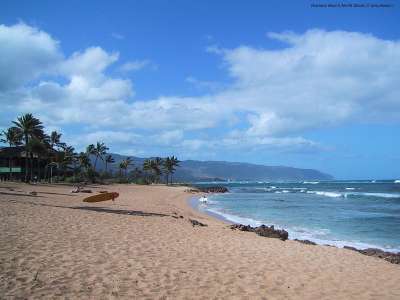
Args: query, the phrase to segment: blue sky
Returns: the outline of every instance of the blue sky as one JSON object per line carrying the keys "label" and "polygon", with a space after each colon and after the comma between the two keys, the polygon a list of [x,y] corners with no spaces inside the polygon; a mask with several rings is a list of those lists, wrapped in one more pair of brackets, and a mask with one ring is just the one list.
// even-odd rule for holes
{"label": "blue sky", "polygon": [[80,151],[89,143],[101,140],[107,143],[113,152],[138,156],[175,154],[182,159],[224,160],[319,169],[340,178],[400,178],[399,130],[400,112],[400,7],[380,8],[310,8],[311,1],[135,1],[3,1],[0,10],[0,102],[0,127],[4,129],[21,113],[31,112],[40,117],[48,128],[62,131],[66,141]]}

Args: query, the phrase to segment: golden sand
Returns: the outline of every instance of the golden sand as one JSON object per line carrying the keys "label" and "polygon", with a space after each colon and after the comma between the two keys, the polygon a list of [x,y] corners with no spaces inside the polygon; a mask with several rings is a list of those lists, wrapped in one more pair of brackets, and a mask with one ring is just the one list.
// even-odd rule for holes
{"label": "golden sand", "polygon": [[[294,242],[260,237],[253,233],[234,231],[222,222],[194,211],[186,202],[190,195],[180,187],[121,185],[88,187],[94,191],[106,190],[118,192],[120,196],[115,202],[83,203],[82,199],[89,194],[71,194],[71,186],[36,186],[20,184],[0,183],[0,299],[27,298],[111,299],[115,298],[182,299],[334,299],[400,299],[400,267],[379,259],[362,255],[353,251],[325,246],[312,246]],[[189,218],[205,223],[207,227],[192,226]],[[37,196],[30,195],[29,191],[37,191]]]}

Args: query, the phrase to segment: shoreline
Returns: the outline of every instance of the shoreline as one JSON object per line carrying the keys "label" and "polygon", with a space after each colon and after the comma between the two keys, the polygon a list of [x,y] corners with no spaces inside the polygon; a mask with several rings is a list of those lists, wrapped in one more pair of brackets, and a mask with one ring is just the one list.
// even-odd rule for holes
{"label": "shoreline", "polygon": [[[334,247],[338,249],[343,249],[355,251],[362,254],[369,256],[374,256],[388,261],[394,264],[400,264],[400,251],[389,251],[386,249],[379,246],[375,246],[362,248],[348,245],[344,240],[342,247],[335,244],[323,243],[319,243],[313,240],[296,238],[290,238],[290,232],[288,240],[289,240],[309,245],[316,245],[321,246]],[[200,209],[201,205],[198,201],[198,196],[192,196],[187,201],[188,205],[197,212],[208,216],[224,223],[224,224],[231,225],[237,224],[238,225],[249,225],[247,224],[243,224],[230,220],[226,217],[216,212],[211,211],[207,209]],[[261,222],[257,221],[260,227],[262,225],[271,226],[275,226],[275,224],[265,224]],[[286,228],[276,227],[278,228],[288,232]],[[207,195],[211,196],[217,193],[211,193]],[[231,216],[243,219],[246,218],[235,216]],[[257,228],[257,226],[253,228]]]}
{"label": "shoreline", "polygon": [[71,192],[71,186],[10,184],[0,183],[0,257],[1,267],[0,296],[14,298],[131,299],[135,298],[162,299],[267,299],[400,299],[400,268],[383,260],[332,247],[306,245],[290,240],[284,241],[274,238],[263,238],[251,232],[232,230],[227,223],[194,209],[188,201],[196,195],[187,193],[184,187],[126,185],[86,186],[93,194],[103,190],[118,192],[120,196],[116,200],[89,204],[81,201],[89,194]]}

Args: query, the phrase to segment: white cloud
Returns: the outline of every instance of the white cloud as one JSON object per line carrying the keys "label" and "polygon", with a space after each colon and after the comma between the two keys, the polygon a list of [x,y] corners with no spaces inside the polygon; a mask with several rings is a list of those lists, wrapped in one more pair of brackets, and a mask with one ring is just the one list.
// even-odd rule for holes
{"label": "white cloud", "polygon": [[260,49],[243,46],[229,50],[219,50],[228,67],[229,73],[235,80],[235,85],[221,97],[229,98],[229,102],[236,109],[251,112],[249,134],[281,135],[320,127],[329,126],[351,121],[385,121],[389,117],[399,121],[400,100],[400,42],[381,40],[370,35],[340,31],[328,32],[320,30],[312,30],[302,34],[287,33],[279,34],[269,34],[269,37],[288,43],[286,48],[274,50]]}
{"label": "white cloud", "polygon": [[133,61],[130,61],[120,66],[119,69],[122,72],[131,72],[140,70],[147,67],[152,68],[150,69],[155,70],[157,69],[157,65],[155,65],[152,61],[148,60],[137,60]]}
{"label": "white cloud", "polygon": [[[207,50],[220,56],[233,81],[231,85],[200,97],[160,97],[145,101],[133,98],[134,92],[132,80],[107,75],[108,68],[119,61],[119,53],[110,53],[99,47],[91,47],[64,58],[56,40],[46,33],[23,24],[11,26],[0,25],[0,54],[7,59],[0,59],[0,100],[9,113],[11,106],[15,114],[28,111],[33,112],[51,126],[72,125],[88,127],[92,132],[83,134],[86,140],[106,140],[119,145],[136,145],[135,149],[151,146],[142,138],[148,136],[154,144],[196,151],[203,149],[239,149],[261,147],[275,149],[323,149],[324,147],[301,136],[303,131],[350,122],[373,122],[400,121],[400,42],[383,40],[367,34],[338,31],[311,30],[301,34],[289,33],[269,33],[268,37],[283,42],[283,48],[273,50],[243,46],[232,49],[211,47]],[[119,68],[123,71],[133,71],[153,65],[149,60],[127,62]],[[190,77],[185,80],[193,84],[208,85],[209,82]],[[217,129],[219,138],[211,137],[212,133],[204,134],[205,130]],[[241,123],[241,129],[234,128],[237,123]],[[138,134],[139,130],[146,131],[146,135]]]}
{"label": "white cloud", "polygon": [[113,53],[109,54],[100,47],[91,47],[82,52],[76,52],[72,54],[70,58],[66,59],[63,63],[60,64],[60,71],[65,75],[69,77],[78,76],[96,77],[103,74],[103,73],[108,66],[117,61],[119,57],[119,53]]}
{"label": "white cloud", "polygon": [[47,33],[36,28],[20,23],[12,26],[0,25],[0,91],[5,91],[15,89],[28,82],[39,77],[39,76],[53,72],[53,66],[59,62],[62,58],[59,48],[59,43],[55,40]]}

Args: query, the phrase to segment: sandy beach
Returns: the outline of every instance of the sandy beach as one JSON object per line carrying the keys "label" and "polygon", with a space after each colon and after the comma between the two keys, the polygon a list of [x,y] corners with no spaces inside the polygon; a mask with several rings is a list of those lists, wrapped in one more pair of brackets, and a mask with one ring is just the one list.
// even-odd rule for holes
{"label": "sandy beach", "polygon": [[[111,299],[115,298],[176,299],[391,299],[400,299],[400,266],[372,257],[365,256],[353,251],[325,246],[311,246],[296,242],[260,237],[253,233],[231,230],[227,224],[195,211],[187,203],[188,198],[194,196],[184,191],[185,187],[123,185],[101,186],[88,186],[94,192],[105,190],[118,192],[121,196],[114,202],[110,201],[90,204],[81,201],[89,194],[73,194],[71,186],[30,185],[0,182],[0,299],[26,298]],[[191,225],[190,218],[208,225],[203,227]],[[30,191],[37,191],[37,196],[29,195]]]}

